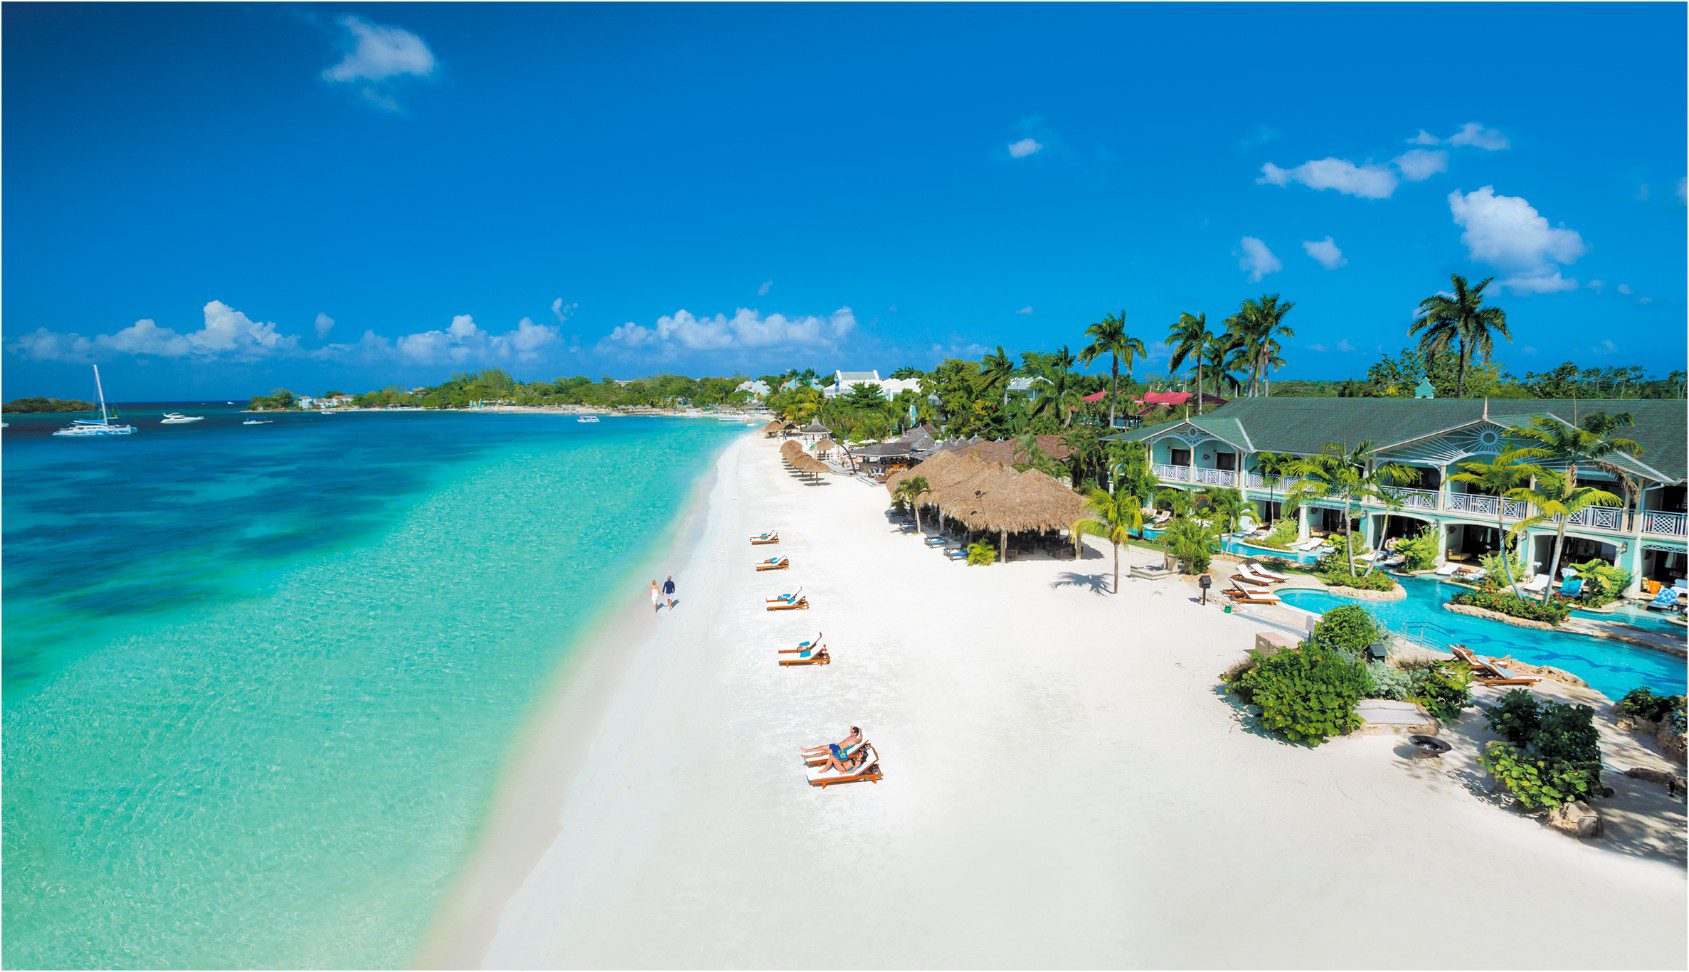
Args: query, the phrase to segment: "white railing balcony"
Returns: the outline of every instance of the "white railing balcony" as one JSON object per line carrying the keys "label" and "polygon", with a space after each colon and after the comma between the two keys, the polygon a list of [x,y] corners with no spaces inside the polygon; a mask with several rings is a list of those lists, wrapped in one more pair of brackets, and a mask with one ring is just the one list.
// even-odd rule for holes
{"label": "white railing balcony", "polygon": [[1276,478],[1270,485],[1262,474],[1258,472],[1248,472],[1247,477],[1247,484],[1249,488],[1277,493],[1281,495],[1293,488],[1301,481],[1295,477],[1283,476]]}
{"label": "white railing balcony", "polygon": [[1186,482],[1190,481],[1190,468],[1182,465],[1160,464],[1154,464],[1154,473],[1159,479],[1171,481]]}
{"label": "white railing balcony", "polygon": [[1464,512],[1486,517],[1495,517],[1499,511],[1504,518],[1518,520],[1528,515],[1528,503],[1485,494],[1451,492],[1447,495],[1445,508],[1451,511]]}
{"label": "white railing balcony", "polygon": [[1661,511],[1643,511],[1643,533],[1681,537],[1689,535],[1689,516],[1683,512]]}
{"label": "white railing balcony", "polygon": [[1403,508],[1408,509],[1434,510],[1438,509],[1438,492],[1434,490],[1428,490],[1413,488],[1400,488],[1392,491],[1393,496],[1398,500]]}
{"label": "white railing balcony", "polygon": [[1615,531],[1623,530],[1623,509],[1616,507],[1592,506],[1579,511],[1567,519],[1568,525]]}
{"label": "white railing balcony", "polygon": [[1192,470],[1194,482],[1210,485],[1225,486],[1235,486],[1237,481],[1237,474],[1232,471],[1197,467]]}

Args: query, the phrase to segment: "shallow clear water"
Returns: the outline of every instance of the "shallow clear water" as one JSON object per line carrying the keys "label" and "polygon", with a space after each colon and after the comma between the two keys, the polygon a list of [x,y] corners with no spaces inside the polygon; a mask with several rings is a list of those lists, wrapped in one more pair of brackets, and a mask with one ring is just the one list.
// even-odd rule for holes
{"label": "shallow clear water", "polygon": [[1418,638],[1422,627],[1428,625],[1426,640],[1463,644],[1483,655],[1508,655],[1526,663],[1553,666],[1573,673],[1610,698],[1617,699],[1640,684],[1675,695],[1685,692],[1685,660],[1660,652],[1619,642],[1566,633],[1538,631],[1447,611],[1441,606],[1463,588],[1424,578],[1401,578],[1409,596],[1396,602],[1361,601],[1323,591],[1303,589],[1278,592],[1286,604],[1318,613],[1343,604],[1360,604],[1390,629]]}
{"label": "shallow clear water", "polygon": [[703,421],[620,419],[582,425],[560,416],[414,414],[278,415],[272,425],[243,426],[240,412],[199,408],[206,422],[170,427],[140,409],[126,410],[141,432],[111,440],[51,439],[63,417],[9,417],[4,436],[4,962],[6,966],[390,966],[404,964],[467,847],[511,737],[573,644],[608,605],[645,585],[631,573],[651,557],[714,456],[743,427]]}

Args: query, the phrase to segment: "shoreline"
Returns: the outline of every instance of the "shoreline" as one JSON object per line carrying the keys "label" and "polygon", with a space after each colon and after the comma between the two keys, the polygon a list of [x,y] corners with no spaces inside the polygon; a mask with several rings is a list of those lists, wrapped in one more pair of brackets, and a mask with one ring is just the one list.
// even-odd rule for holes
{"label": "shoreline", "polygon": [[[628,644],[617,632],[651,623],[648,599],[636,579],[648,573],[664,574],[653,565],[674,563],[677,577],[697,576],[690,568],[702,547],[697,541],[708,520],[709,505],[726,456],[753,438],[747,435],[727,442],[690,490],[682,513],[658,539],[653,553],[629,570],[631,593],[617,606],[606,609],[558,666],[518,735],[511,743],[470,851],[431,918],[426,932],[406,967],[424,969],[479,968],[493,937],[502,911],[533,865],[558,834],[558,817],[615,690],[629,672],[631,654],[615,650]],[[651,630],[638,639],[645,642],[657,633]]]}

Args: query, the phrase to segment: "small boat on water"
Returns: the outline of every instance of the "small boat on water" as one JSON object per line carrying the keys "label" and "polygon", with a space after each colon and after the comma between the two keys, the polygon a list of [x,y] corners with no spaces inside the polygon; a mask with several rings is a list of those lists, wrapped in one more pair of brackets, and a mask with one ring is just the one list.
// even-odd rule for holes
{"label": "small boat on water", "polygon": [[52,434],[56,437],[106,437],[132,434],[137,430],[130,424],[112,424],[103,395],[103,386],[100,379],[97,365],[93,366],[101,415],[100,420],[73,420],[73,425],[57,430]]}
{"label": "small boat on water", "polygon": [[273,424],[273,420],[265,420],[250,419],[243,421],[242,425],[251,426],[269,424]]}
{"label": "small boat on water", "polygon": [[165,412],[160,424],[187,424],[202,421],[204,416],[191,416],[176,412]]}
{"label": "small boat on water", "polygon": [[577,423],[596,423],[600,422],[600,418],[596,415],[582,415],[577,418]]}

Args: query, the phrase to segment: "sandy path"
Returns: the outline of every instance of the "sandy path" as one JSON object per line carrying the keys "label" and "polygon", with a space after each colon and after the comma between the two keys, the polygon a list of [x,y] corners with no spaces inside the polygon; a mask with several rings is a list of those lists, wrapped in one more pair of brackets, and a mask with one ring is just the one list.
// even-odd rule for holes
{"label": "sandy path", "polygon": [[[1099,550],[1083,561],[1029,561],[983,569],[954,564],[884,522],[885,491],[845,479],[807,487],[783,471],[771,443],[749,437],[724,453],[693,563],[677,576],[687,600],[672,617],[634,616],[591,722],[556,723],[580,748],[565,790],[512,807],[506,817],[543,814],[558,836],[536,865],[515,840],[486,869],[519,886],[491,931],[466,918],[437,957],[474,961],[497,967],[1325,966],[1681,967],[1686,963],[1683,867],[1636,853],[1637,843],[1582,845],[1484,803],[1462,787],[1477,777],[1466,760],[1407,764],[1384,738],[1349,738],[1309,751],[1253,734],[1215,688],[1215,676],[1251,644],[1257,623],[1193,603],[1179,583],[1128,580],[1119,597],[1095,593],[1110,566]],[[883,755],[885,783],[808,788],[796,749],[831,738],[849,723],[862,724]],[[827,668],[779,669],[774,650],[824,628],[836,662]],[[792,571],[756,575],[748,534],[778,527]],[[802,584],[813,610],[766,614],[761,598]],[[483,915],[502,894],[493,882],[477,902]]]}

